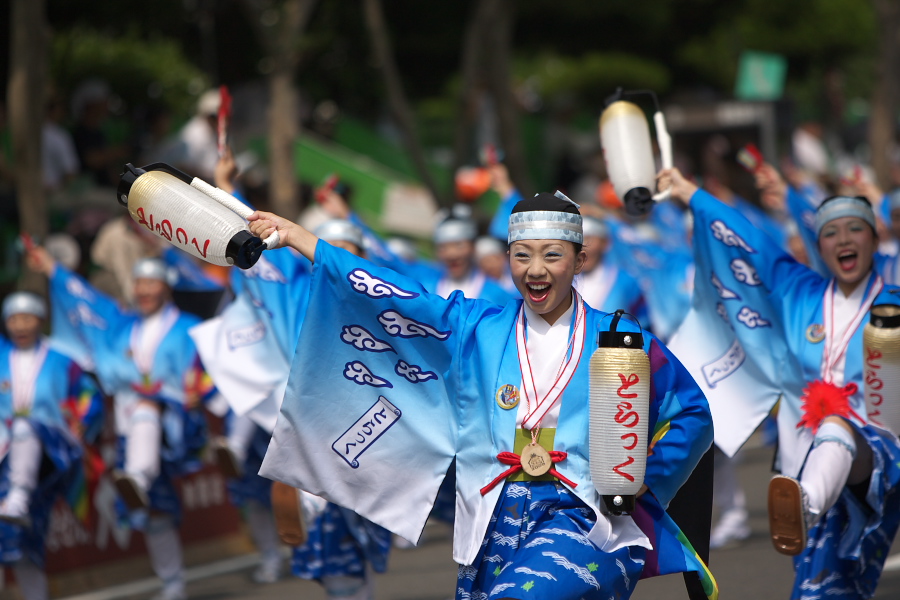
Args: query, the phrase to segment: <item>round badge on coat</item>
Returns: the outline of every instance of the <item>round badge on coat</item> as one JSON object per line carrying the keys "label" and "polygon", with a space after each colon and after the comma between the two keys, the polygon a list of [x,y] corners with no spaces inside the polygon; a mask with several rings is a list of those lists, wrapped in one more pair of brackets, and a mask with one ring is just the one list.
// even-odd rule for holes
{"label": "round badge on coat", "polygon": [[518,389],[514,386],[510,384],[506,384],[499,388],[496,395],[496,401],[501,408],[509,410],[517,406],[519,402],[520,398]]}
{"label": "round badge on coat", "polygon": [[812,324],[807,328],[806,333],[806,338],[809,342],[813,343],[817,343],[821,342],[825,339],[826,335],[824,326],[819,324]]}

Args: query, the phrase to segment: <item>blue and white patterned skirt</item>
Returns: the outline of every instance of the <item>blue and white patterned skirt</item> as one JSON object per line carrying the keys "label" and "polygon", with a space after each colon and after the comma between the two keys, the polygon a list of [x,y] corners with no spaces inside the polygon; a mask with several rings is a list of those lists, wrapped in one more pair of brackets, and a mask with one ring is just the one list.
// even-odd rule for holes
{"label": "blue and white patterned skirt", "polygon": [[387,569],[387,560],[391,545],[391,536],[390,532],[350,511],[329,502],[324,511],[309,529],[307,543],[294,549],[292,561],[292,572],[298,577],[320,581],[323,577],[336,576],[365,577],[367,561],[375,572],[382,573]]}
{"label": "blue and white patterned skirt", "polygon": [[882,570],[900,523],[900,449],[891,437],[880,433],[872,427],[856,428],[857,433],[866,439],[872,451],[874,470],[863,502],[847,486],[843,489],[837,502],[809,532],[807,546],[801,554],[794,559],[795,580],[791,598],[808,600],[825,599],[865,599],[873,597]]}
{"label": "blue and white patterned skirt", "polygon": [[481,548],[472,566],[459,566],[457,600],[518,599],[591,600],[628,599],[633,591],[644,567],[645,549],[637,546],[627,547],[612,553],[603,552],[586,538],[596,519],[593,510],[558,482],[537,482],[506,483]]}

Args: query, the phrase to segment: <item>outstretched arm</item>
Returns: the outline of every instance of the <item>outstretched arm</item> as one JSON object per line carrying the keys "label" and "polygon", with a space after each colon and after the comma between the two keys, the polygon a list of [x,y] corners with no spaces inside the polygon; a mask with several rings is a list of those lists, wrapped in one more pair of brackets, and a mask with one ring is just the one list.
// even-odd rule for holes
{"label": "outstretched arm", "polygon": [[301,226],[288,219],[283,218],[271,213],[260,211],[256,211],[248,217],[249,225],[251,232],[258,237],[265,239],[273,233],[277,231],[280,237],[279,247],[290,247],[299,252],[310,261],[314,263],[316,246],[319,240],[316,236]]}

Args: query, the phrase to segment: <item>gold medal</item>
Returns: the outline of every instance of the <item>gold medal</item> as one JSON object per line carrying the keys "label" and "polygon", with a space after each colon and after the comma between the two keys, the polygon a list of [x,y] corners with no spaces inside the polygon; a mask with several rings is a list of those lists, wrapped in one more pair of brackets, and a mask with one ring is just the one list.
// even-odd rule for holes
{"label": "gold medal", "polygon": [[807,328],[806,333],[806,338],[809,342],[814,343],[818,343],[822,342],[826,338],[826,334],[824,326],[819,324],[812,324]]}
{"label": "gold medal", "polygon": [[514,385],[506,384],[499,388],[496,395],[496,401],[501,408],[508,410],[514,408],[518,405],[520,398],[518,389]]}
{"label": "gold medal", "polygon": [[548,452],[540,445],[536,443],[531,443],[524,447],[521,454],[520,461],[524,472],[534,477],[538,477],[547,473],[552,466],[552,460]]}

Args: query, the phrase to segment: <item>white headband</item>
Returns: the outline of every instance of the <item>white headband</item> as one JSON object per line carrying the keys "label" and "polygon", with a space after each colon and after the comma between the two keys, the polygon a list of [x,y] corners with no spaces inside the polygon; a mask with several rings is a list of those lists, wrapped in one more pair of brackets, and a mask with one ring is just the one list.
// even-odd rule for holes
{"label": "white headband", "polygon": [[439,244],[463,241],[473,241],[477,236],[477,229],[475,223],[469,219],[449,218],[438,225],[435,230],[434,235],[434,243]]}
{"label": "white headband", "polygon": [[161,281],[172,287],[177,274],[166,265],[162,260],[155,258],[145,258],[137,261],[134,265],[132,271],[132,275],[135,280],[140,279],[151,279]]}
{"label": "white headband", "polygon": [[364,243],[362,230],[358,226],[347,220],[341,219],[332,219],[321,224],[315,231],[315,235],[319,238],[327,242],[343,241],[351,243],[355,245],[360,249],[364,249]]}
{"label": "white headband", "polygon": [[43,299],[39,296],[30,292],[16,292],[7,296],[3,302],[2,309],[2,316],[4,321],[17,314],[30,314],[42,319],[46,319],[46,307]]}
{"label": "white headband", "polygon": [[[533,210],[529,211],[514,212],[510,215],[508,231],[508,244],[521,240],[533,240],[550,239],[568,241],[578,244],[583,244],[583,219],[580,213],[573,213],[555,210]],[[576,207],[581,207],[558,190],[553,196],[570,203]]]}
{"label": "white headband", "polygon": [[490,236],[484,236],[477,239],[475,245],[475,255],[477,260],[495,254],[505,255],[507,250],[502,241]]}
{"label": "white headband", "polygon": [[608,227],[605,222],[597,218],[588,216],[589,217],[583,217],[583,235],[587,237],[609,238],[609,232]]}
{"label": "white headband", "polygon": [[857,217],[868,223],[874,229],[876,229],[875,218],[873,210],[869,203],[861,199],[853,197],[840,196],[823,203],[816,212],[816,236],[818,238],[824,226],[828,223],[836,219],[844,217]]}

